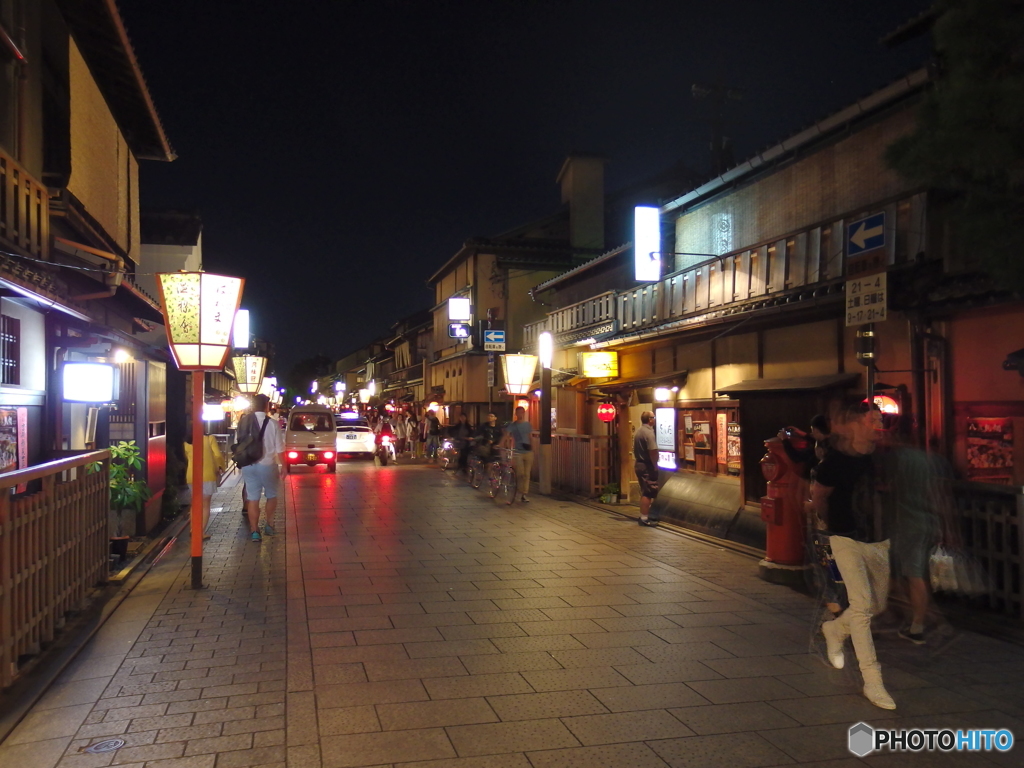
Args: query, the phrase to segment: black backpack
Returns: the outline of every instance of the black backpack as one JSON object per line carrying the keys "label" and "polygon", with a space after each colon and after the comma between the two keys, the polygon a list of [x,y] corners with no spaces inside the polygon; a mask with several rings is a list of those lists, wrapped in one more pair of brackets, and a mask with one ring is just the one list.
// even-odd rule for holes
{"label": "black backpack", "polygon": [[258,422],[254,414],[244,416],[239,425],[238,432],[239,440],[231,448],[232,458],[235,464],[240,468],[258,463],[264,456],[263,436],[270,419],[268,415],[265,419],[261,428],[255,428]]}

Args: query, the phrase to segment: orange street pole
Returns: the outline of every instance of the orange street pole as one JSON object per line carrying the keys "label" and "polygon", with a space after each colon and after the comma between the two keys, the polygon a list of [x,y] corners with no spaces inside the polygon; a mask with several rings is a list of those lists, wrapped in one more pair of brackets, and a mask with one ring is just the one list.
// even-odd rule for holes
{"label": "orange street pole", "polygon": [[191,585],[194,590],[203,588],[202,579],[203,537],[204,533],[203,516],[203,489],[205,442],[202,407],[205,400],[205,372],[200,370],[192,370],[192,489],[191,512],[191,556],[192,572]]}

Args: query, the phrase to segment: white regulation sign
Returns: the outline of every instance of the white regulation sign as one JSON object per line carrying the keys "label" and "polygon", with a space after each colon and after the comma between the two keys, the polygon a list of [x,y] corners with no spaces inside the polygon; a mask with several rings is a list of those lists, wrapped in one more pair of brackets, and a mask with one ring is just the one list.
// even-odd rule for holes
{"label": "white regulation sign", "polygon": [[886,272],[848,280],[845,287],[846,305],[846,326],[848,327],[883,321],[887,319],[887,277]]}

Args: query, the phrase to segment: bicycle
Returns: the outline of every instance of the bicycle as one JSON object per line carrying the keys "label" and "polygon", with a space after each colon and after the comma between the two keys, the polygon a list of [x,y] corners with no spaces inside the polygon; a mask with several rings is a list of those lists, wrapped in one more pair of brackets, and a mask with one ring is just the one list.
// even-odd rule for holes
{"label": "bicycle", "polygon": [[500,460],[491,463],[488,471],[489,493],[490,498],[500,498],[510,505],[515,501],[517,492],[517,478],[513,463],[513,451],[509,448],[502,448],[500,452]]}
{"label": "bicycle", "polygon": [[478,453],[474,450],[469,455],[467,471],[467,481],[472,488],[479,489],[483,479],[485,471],[485,466]]}

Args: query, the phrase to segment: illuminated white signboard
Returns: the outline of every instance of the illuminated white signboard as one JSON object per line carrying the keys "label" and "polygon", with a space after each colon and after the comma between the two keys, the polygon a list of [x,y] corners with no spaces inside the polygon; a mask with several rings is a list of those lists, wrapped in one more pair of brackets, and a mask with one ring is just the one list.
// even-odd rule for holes
{"label": "illuminated white signboard", "polygon": [[634,234],[635,280],[643,282],[655,282],[661,279],[661,232],[660,212],[657,207],[643,206],[635,206]]}

